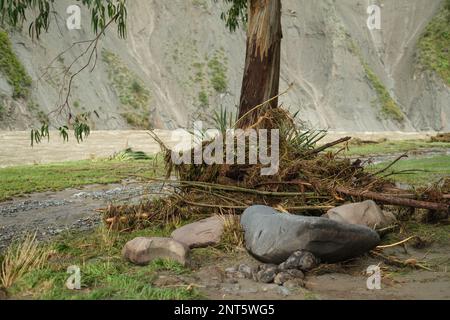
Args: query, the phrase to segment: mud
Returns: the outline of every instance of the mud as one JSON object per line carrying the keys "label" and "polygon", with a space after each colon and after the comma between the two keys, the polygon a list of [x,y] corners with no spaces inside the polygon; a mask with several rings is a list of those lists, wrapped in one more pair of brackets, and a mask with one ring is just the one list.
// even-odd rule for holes
{"label": "mud", "polygon": [[[448,248],[436,246],[421,250],[408,249],[408,254],[404,254],[403,249],[391,249],[389,253],[403,259],[415,258],[420,260],[426,254],[426,259],[432,266],[433,271],[414,270],[409,268],[401,269],[385,265],[383,262],[368,256],[353,260],[338,270],[333,271],[336,267],[330,266],[329,271],[315,272],[306,275],[305,287],[289,289],[273,284],[264,284],[245,279],[237,279],[231,281],[225,277],[224,269],[240,263],[254,265],[261,264],[243,252],[232,258],[226,257],[211,260],[195,271],[192,279],[204,295],[211,299],[245,300],[283,299],[290,300],[326,300],[330,299],[345,300],[380,300],[417,299],[421,300],[444,299],[450,299],[450,263]],[[371,265],[380,265],[382,272],[381,290],[368,290],[367,285],[368,276],[365,271]]]}

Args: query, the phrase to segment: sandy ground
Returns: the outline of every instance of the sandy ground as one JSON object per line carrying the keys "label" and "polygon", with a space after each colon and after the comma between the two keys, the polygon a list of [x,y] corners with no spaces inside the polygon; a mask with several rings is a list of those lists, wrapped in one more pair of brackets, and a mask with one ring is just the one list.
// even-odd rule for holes
{"label": "sandy ground", "polygon": [[[238,300],[254,299],[321,300],[335,299],[340,300],[404,300],[415,299],[422,300],[441,299],[450,300],[450,261],[448,257],[448,248],[437,245],[432,246],[418,250],[408,246],[407,254],[402,247],[386,250],[385,253],[403,260],[414,258],[419,260],[426,256],[425,260],[433,265],[433,271],[415,270],[409,268],[401,269],[387,265],[378,259],[368,256],[355,259],[347,263],[345,267],[330,266],[306,274],[305,287],[300,287],[287,289],[278,285],[258,283],[247,279],[229,279],[223,270],[243,263],[252,266],[260,264],[245,252],[241,252],[233,258],[225,255],[210,259],[201,257],[201,265],[194,272],[192,278],[184,279],[184,282],[195,283],[201,292],[209,298],[215,299]],[[381,270],[381,290],[368,290],[366,270],[371,265],[380,266]]]}
{"label": "sandy ground", "polygon": [[[129,147],[152,154],[158,153],[160,150],[159,145],[149,136],[147,131],[98,131],[92,132],[88,139],[81,143],[77,143],[73,136],[66,144],[59,138],[57,132],[52,132],[50,142],[45,141],[41,144],[31,147],[30,142],[30,132],[26,131],[12,132],[0,131],[0,167],[5,167],[17,165],[49,163],[77,160],[108,157],[115,153],[123,150]],[[347,136],[373,141],[386,138],[392,140],[425,139],[435,134],[431,132],[425,132],[421,133],[413,132],[330,132],[322,142],[325,143]],[[172,147],[181,141],[181,137],[173,131],[163,130],[159,130],[155,132],[163,141],[167,145]]]}

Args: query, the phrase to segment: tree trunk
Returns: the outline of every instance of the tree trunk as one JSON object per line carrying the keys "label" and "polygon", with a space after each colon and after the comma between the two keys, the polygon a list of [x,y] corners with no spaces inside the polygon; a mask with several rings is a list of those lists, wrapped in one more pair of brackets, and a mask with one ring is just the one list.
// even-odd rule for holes
{"label": "tree trunk", "polygon": [[237,127],[244,128],[254,123],[262,110],[268,107],[273,108],[278,107],[278,99],[272,100],[268,105],[253,111],[252,109],[268,100],[277,96],[279,91],[281,48],[282,31],[281,20],[281,0],[249,0],[248,11],[248,20],[247,43],[246,56],[239,111],[239,118],[242,118]]}

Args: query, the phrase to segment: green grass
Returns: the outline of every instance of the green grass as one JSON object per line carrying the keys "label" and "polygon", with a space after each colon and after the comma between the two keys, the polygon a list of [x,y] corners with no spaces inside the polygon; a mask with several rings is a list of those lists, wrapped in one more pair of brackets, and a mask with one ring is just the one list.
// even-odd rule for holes
{"label": "green grass", "polygon": [[[201,298],[195,290],[190,290],[186,286],[163,288],[159,288],[152,285],[160,273],[175,275],[188,275],[190,270],[175,262],[161,260],[155,261],[144,267],[135,266],[123,260],[121,256],[121,249],[126,242],[138,236],[166,236],[170,235],[170,230],[150,229],[132,233],[119,233],[109,232],[102,227],[94,232],[86,234],[67,234],[49,244],[54,253],[47,266],[41,270],[31,271],[13,285],[8,291],[9,295],[14,298],[26,298],[50,300],[80,300],[87,299],[91,300],[114,299],[138,300],[189,299]],[[81,273],[81,290],[73,291],[66,288],[65,283],[69,276],[66,271],[69,266],[79,266]]]}
{"label": "green grass", "polygon": [[348,156],[367,156],[389,154],[417,151],[438,148],[450,148],[450,143],[436,142],[428,142],[424,140],[404,140],[402,141],[387,141],[375,143],[368,143],[359,145],[355,144],[350,144],[349,149],[344,154]]}
{"label": "green grass", "polygon": [[377,100],[374,102],[378,102],[381,107],[381,114],[384,118],[388,119],[392,119],[398,122],[404,122],[404,115],[400,108],[390,94],[381,80],[371,68],[367,62],[366,62],[360,49],[354,41],[347,35],[348,47],[350,52],[358,57],[365,72],[366,76],[377,95]]}
{"label": "green grass", "polygon": [[198,98],[200,103],[200,106],[205,107],[209,105],[209,99],[208,95],[205,91],[201,91]]}
{"label": "green grass", "polygon": [[37,165],[13,167],[0,169],[0,201],[4,201],[14,196],[18,196],[34,192],[54,191],[91,184],[103,184],[116,183],[131,176],[136,175],[149,178],[161,173],[153,161],[120,161],[116,160],[108,161],[104,160],[98,161],[94,161],[86,160],[53,164]]}
{"label": "green grass", "polygon": [[223,52],[217,51],[208,63],[211,84],[214,89],[217,93],[223,93],[227,90],[228,82],[226,74],[227,70],[226,63],[222,62],[224,59]]}
{"label": "green grass", "polygon": [[[421,186],[436,182],[445,177],[450,177],[450,156],[436,156],[436,157],[420,159],[402,160],[398,162],[386,172],[386,174],[408,170],[420,170],[420,171],[411,173],[392,176],[395,181],[407,184],[413,186]],[[386,167],[390,163],[383,163],[368,167],[371,170],[378,170]]]}
{"label": "green grass", "polygon": [[1,100],[0,101],[0,121],[3,120],[4,116],[6,112],[6,108],[3,104]]}
{"label": "green grass", "polygon": [[102,50],[102,58],[108,67],[108,76],[111,83],[118,96],[122,106],[125,110],[122,114],[128,124],[135,128],[143,129],[147,129],[151,128],[150,106],[151,100],[151,95],[150,91],[139,77],[127,67],[125,63],[121,60],[119,56],[106,50]]}
{"label": "green grass", "polygon": [[418,63],[422,66],[437,73],[444,81],[450,87],[450,0],[447,0],[445,5],[432,21],[430,23],[426,29],[419,42]]}
{"label": "green grass", "polygon": [[386,118],[395,120],[401,123],[404,119],[404,116],[400,108],[390,95],[388,91],[384,85],[379,78],[366,62],[363,62],[362,64],[368,79],[376,92],[378,97],[378,100],[381,106],[381,111],[382,115]]}
{"label": "green grass", "polygon": [[13,50],[11,42],[7,33],[0,29],[0,71],[6,78],[8,82],[13,88],[13,98],[26,98],[29,96],[32,80],[19,60]]}
{"label": "green grass", "polygon": [[422,240],[433,243],[443,246],[450,246],[450,225],[440,224],[430,224],[422,223],[415,221],[411,220],[403,223],[402,226],[402,233],[395,232],[388,235],[384,237],[382,243],[385,244],[389,244],[397,242],[412,236],[419,236]]}

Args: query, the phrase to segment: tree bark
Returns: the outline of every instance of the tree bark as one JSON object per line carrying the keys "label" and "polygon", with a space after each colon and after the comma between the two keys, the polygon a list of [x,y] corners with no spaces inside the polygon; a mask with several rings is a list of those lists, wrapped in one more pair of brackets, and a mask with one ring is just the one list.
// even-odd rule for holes
{"label": "tree bark", "polygon": [[[261,104],[278,95],[279,89],[281,50],[282,29],[281,22],[281,0],[249,0],[248,12],[247,48],[239,111],[239,118],[242,118],[237,127],[244,128],[254,123],[258,117],[262,109],[268,108],[265,106],[253,111],[251,110]],[[267,106],[272,108],[278,107],[278,99],[273,99]]]}

